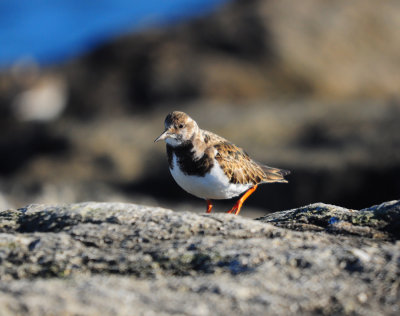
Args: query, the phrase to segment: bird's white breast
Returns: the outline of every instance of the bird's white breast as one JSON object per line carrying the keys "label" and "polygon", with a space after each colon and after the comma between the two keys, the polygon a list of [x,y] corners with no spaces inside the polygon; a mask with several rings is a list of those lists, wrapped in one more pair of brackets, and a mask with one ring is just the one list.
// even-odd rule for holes
{"label": "bird's white breast", "polygon": [[223,171],[216,160],[214,160],[214,164],[209,173],[206,173],[205,177],[200,176],[188,175],[182,172],[177,162],[177,158],[175,154],[173,154],[172,168],[170,171],[176,182],[187,192],[200,198],[207,199],[228,199],[236,196],[242,193],[251,187],[251,184],[236,184],[230,183],[228,178]]}

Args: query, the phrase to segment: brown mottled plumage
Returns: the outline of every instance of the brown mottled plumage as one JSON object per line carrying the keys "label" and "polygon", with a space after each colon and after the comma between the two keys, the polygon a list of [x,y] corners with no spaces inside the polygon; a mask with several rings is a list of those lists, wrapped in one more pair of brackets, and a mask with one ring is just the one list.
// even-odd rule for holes
{"label": "brown mottled plumage", "polygon": [[280,169],[274,168],[259,164],[250,158],[247,153],[240,148],[228,142],[221,142],[214,145],[218,152],[215,156],[216,159],[232,183],[238,183],[243,184],[250,183],[255,184],[264,183],[279,182],[288,183],[283,177],[290,172]]}
{"label": "brown mottled plumage", "polygon": [[212,205],[210,199],[217,199],[230,198],[243,192],[247,191],[229,212],[238,214],[245,199],[256,189],[258,184],[278,182],[288,183],[283,177],[291,172],[257,163],[251,159],[245,151],[223,138],[211,132],[200,129],[195,121],[183,112],[175,111],[167,115],[165,122],[165,130],[155,141],[163,140],[167,141],[167,149],[168,161],[171,173],[180,186],[190,193],[207,200],[208,207],[207,212],[211,211]]}

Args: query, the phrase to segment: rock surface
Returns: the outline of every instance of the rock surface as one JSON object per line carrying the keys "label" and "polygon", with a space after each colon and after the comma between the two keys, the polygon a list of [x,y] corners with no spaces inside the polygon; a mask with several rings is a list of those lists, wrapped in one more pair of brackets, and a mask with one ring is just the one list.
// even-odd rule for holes
{"label": "rock surface", "polygon": [[63,205],[30,205],[22,209],[0,211],[0,309],[3,315],[239,315],[270,314],[275,315],[307,314],[396,315],[400,310],[400,244],[399,239],[400,201],[393,201],[359,211],[319,203],[293,210],[274,213],[255,221],[225,214],[199,215],[187,212],[179,213],[170,210],[139,205],[118,203],[87,203]]}

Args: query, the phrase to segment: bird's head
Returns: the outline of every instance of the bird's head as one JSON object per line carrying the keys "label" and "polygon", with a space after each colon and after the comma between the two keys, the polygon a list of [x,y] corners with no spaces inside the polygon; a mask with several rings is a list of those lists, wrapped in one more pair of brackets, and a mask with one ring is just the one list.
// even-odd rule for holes
{"label": "bird's head", "polygon": [[198,132],[199,128],[196,122],[189,116],[185,112],[175,111],[168,114],[164,122],[165,126],[165,130],[159,137],[155,139],[155,143],[161,140],[165,140],[168,144],[175,147],[183,144],[193,139],[194,135]]}

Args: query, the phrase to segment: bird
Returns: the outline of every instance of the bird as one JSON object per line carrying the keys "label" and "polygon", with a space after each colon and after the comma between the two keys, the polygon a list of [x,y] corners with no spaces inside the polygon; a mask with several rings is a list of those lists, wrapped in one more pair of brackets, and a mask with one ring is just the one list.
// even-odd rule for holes
{"label": "bird", "polygon": [[227,213],[238,215],[244,202],[257,188],[260,184],[269,183],[288,183],[285,177],[290,171],[267,166],[253,160],[245,151],[228,140],[214,133],[200,128],[196,122],[186,113],[179,111],[173,111],[166,116],[164,123],[165,129],[160,136],[156,138],[154,142],[165,140],[170,173],[179,186],[192,195],[205,200],[207,204],[206,213],[211,213],[213,206],[213,200],[230,199],[244,193]]}

